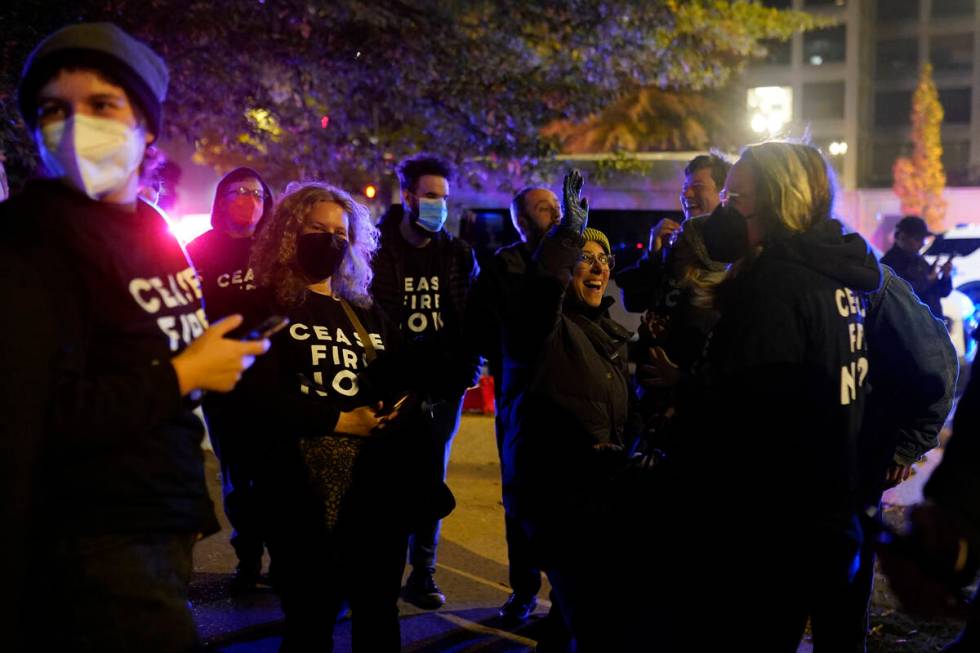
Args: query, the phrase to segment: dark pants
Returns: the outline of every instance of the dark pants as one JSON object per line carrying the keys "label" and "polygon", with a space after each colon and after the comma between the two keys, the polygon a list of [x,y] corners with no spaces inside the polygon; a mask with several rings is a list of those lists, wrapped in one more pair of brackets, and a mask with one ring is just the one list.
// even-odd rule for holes
{"label": "dark pants", "polygon": [[235,400],[235,395],[212,395],[206,395],[203,406],[213,447],[220,463],[224,511],[233,529],[230,542],[239,560],[239,566],[248,572],[260,573],[265,540],[262,530],[261,512],[256,484],[261,464],[249,426],[241,418],[242,412]]}
{"label": "dark pants", "polygon": [[189,607],[187,590],[192,568],[192,551],[195,534],[113,534],[66,537],[57,542],[30,598],[33,650],[111,653],[152,652],[167,653],[200,651],[201,647]]}
{"label": "dark pants", "polygon": [[[536,596],[541,586],[541,571],[535,559],[532,546],[519,520],[505,512],[505,536],[508,549],[509,581],[512,591],[523,597]],[[502,472],[505,461],[502,451],[505,427],[499,413],[495,418],[495,429],[497,446]],[[495,400],[497,407],[501,405],[499,397]]]}
{"label": "dark pants", "polygon": [[[431,419],[427,418],[423,421],[429,430],[428,436],[420,440],[435,443],[434,454],[436,459],[427,472],[439,477],[433,481],[444,481],[450,455],[452,440],[458,428],[462,409],[462,396],[454,400],[443,401],[434,405]],[[413,570],[434,572],[441,520],[433,520],[416,527],[410,535],[408,543],[409,561]]]}
{"label": "dark pants", "polygon": [[383,653],[399,651],[401,646],[397,603],[400,591],[407,535],[391,525],[390,520],[377,520],[370,514],[344,514],[330,534],[312,529],[288,528],[271,531],[270,550],[276,561],[275,585],[286,618],[281,652],[307,652],[326,653],[333,650],[333,634],[336,617],[344,601],[348,601],[352,611],[352,635],[354,650]]}

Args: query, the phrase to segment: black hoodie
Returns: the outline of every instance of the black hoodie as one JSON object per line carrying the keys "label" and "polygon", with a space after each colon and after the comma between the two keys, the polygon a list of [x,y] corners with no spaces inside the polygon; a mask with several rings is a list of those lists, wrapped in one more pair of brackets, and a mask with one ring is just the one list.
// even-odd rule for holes
{"label": "black hoodie", "polygon": [[817,527],[847,524],[856,506],[857,474],[857,443],[867,391],[868,357],[864,334],[866,295],[879,287],[882,273],[865,241],[856,234],[845,235],[839,221],[825,221],[805,233],[767,244],[761,254],[737,273],[724,294],[722,315],[708,345],[709,375],[701,413],[696,457],[708,463],[709,475],[737,467],[739,483],[761,515]]}
{"label": "black hoodie", "polygon": [[234,313],[249,313],[249,291],[255,290],[254,275],[248,263],[253,238],[233,238],[227,234],[221,216],[217,210],[218,202],[226,187],[237,181],[248,178],[259,179],[264,192],[263,212],[255,231],[256,234],[269,219],[274,209],[274,200],[270,189],[255,170],[244,166],[227,173],[218,183],[212,208],[212,230],[203,234],[187,245],[187,250],[202,282],[206,310],[209,320],[215,321]]}

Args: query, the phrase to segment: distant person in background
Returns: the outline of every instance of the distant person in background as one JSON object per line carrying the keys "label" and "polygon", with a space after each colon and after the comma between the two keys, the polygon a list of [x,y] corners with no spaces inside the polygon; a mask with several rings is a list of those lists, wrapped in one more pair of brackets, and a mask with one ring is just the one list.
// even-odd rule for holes
{"label": "distant person in background", "polygon": [[903,278],[910,284],[921,301],[927,305],[935,316],[942,319],[943,314],[940,300],[952,293],[952,264],[949,258],[941,265],[929,264],[920,253],[925,244],[926,239],[935,235],[929,231],[924,219],[913,216],[906,216],[896,224],[893,247],[880,259],[882,263],[891,267],[899,277]]}
{"label": "distant person in background", "polygon": [[[220,180],[216,188],[212,211],[212,229],[188,244],[187,250],[202,281],[206,315],[213,321],[235,313],[254,315],[251,304],[256,286],[249,260],[253,237],[272,212],[274,203],[271,191],[255,169],[243,167],[231,171]],[[255,450],[256,428],[243,409],[240,391],[226,394],[211,394],[204,396],[203,407],[213,447],[220,462],[225,512],[233,528],[231,543],[239,560],[231,586],[233,592],[254,589],[260,577],[265,539],[260,524],[255,486],[258,460]]]}

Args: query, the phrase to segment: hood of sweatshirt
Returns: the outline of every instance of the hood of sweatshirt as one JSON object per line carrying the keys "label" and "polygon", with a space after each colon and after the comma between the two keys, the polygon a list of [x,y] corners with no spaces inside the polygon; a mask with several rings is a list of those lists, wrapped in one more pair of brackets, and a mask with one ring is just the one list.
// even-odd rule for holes
{"label": "hood of sweatshirt", "polygon": [[263,212],[256,228],[256,233],[261,229],[271,216],[274,208],[274,197],[268,185],[256,170],[248,167],[239,167],[228,172],[217,184],[211,212],[211,225],[217,231],[224,232],[220,217],[216,211],[218,199],[227,187],[237,181],[248,178],[256,178],[262,186],[264,195]]}
{"label": "hood of sweatshirt", "polygon": [[882,274],[876,258],[865,240],[857,233],[846,233],[843,226],[838,220],[827,220],[817,224],[807,231],[766,245],[763,255],[793,262],[816,271],[827,277],[834,279],[847,287],[857,291],[872,292],[880,288]]}

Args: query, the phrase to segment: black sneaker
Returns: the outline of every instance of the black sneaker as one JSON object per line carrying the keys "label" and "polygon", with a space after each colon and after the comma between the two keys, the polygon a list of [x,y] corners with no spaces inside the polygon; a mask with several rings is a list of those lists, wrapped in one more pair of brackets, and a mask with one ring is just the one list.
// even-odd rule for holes
{"label": "black sneaker", "polygon": [[511,594],[504,604],[500,608],[498,612],[502,621],[509,624],[517,624],[527,620],[531,613],[536,609],[538,601],[537,597],[533,595],[529,597],[521,595],[515,592]]}
{"label": "black sneaker", "polygon": [[413,572],[409,576],[402,591],[402,599],[422,609],[433,610],[442,607],[446,601],[446,597],[435,582],[431,572]]}

